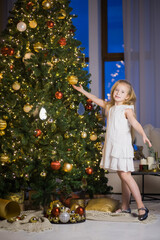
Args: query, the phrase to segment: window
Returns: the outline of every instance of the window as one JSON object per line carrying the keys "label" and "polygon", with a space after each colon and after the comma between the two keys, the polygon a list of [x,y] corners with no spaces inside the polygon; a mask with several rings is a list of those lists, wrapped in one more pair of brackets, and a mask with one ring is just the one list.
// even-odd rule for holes
{"label": "window", "polygon": [[117,80],[121,79],[125,79],[124,53],[123,44],[123,25],[122,4],[122,0],[101,0],[102,14],[102,57],[103,65],[102,63],[103,69],[102,68],[103,76],[103,98],[109,100],[110,95],[110,91],[113,85]]}
{"label": "window", "polygon": [[71,13],[76,15],[77,17],[72,19],[73,25],[76,27],[77,31],[75,32],[75,36],[77,39],[77,40],[81,41],[82,45],[81,46],[85,48],[84,51],[86,58],[90,57],[89,56],[89,33],[88,29],[89,29],[88,23],[89,25],[88,14],[88,0],[71,0],[70,7],[74,8],[73,9]]}

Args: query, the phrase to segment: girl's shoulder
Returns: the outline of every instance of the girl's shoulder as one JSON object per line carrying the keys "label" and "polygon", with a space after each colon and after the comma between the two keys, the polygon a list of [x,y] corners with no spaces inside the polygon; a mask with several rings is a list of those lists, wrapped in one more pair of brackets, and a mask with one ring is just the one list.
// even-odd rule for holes
{"label": "girl's shoulder", "polygon": [[134,110],[134,105],[120,105],[123,107],[121,108],[125,110],[126,109],[130,109]]}

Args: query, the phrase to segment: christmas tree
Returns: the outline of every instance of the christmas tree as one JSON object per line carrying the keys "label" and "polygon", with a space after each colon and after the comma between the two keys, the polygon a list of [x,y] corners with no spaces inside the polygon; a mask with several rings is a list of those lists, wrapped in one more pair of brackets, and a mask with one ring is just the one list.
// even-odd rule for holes
{"label": "christmas tree", "polygon": [[76,30],[72,22],[73,15],[71,13],[72,9],[69,4],[69,0],[28,0],[24,1],[18,0],[10,14],[6,28],[1,35],[0,52],[1,63],[0,68],[0,85],[1,89],[0,96],[1,101],[0,104],[0,153],[0,197],[4,197],[10,192],[17,192],[21,190],[31,189],[35,191],[34,198],[44,205],[48,203],[53,197],[56,198],[62,195],[66,197],[71,193],[77,191],[88,193],[91,196],[97,193],[101,193],[105,194],[112,189],[107,184],[108,179],[105,176],[105,171],[99,168],[99,163],[102,157],[103,129],[103,120],[100,114],[100,108],[94,104],[84,96],[73,89],[72,84],[81,84],[89,92],[90,76],[86,70],[85,58],[81,44],[74,36]]}

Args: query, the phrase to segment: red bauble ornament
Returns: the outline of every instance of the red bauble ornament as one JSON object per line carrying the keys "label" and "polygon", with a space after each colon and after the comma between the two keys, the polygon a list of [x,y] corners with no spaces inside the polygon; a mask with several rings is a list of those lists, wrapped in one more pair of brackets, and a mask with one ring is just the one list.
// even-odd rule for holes
{"label": "red bauble ornament", "polygon": [[50,165],[53,170],[59,170],[61,166],[61,163],[58,161],[52,161]]}
{"label": "red bauble ornament", "polygon": [[89,176],[90,175],[93,173],[93,169],[91,167],[87,167],[89,168],[86,168],[86,172]]}
{"label": "red bauble ornament", "polygon": [[54,26],[54,22],[52,21],[47,21],[47,24],[48,28],[53,28]]}
{"label": "red bauble ornament", "polygon": [[13,48],[9,48],[8,53],[8,55],[12,56],[14,53],[14,49]]}
{"label": "red bauble ornament", "polygon": [[31,10],[34,4],[33,2],[28,2],[26,8],[27,10]]}
{"label": "red bauble ornament", "polygon": [[57,91],[55,94],[56,99],[62,99],[63,95],[64,94],[60,91]]}
{"label": "red bauble ornament", "polygon": [[63,36],[58,42],[60,45],[61,46],[65,46],[66,44],[66,40]]}
{"label": "red bauble ornament", "polygon": [[74,33],[74,29],[70,29],[69,31],[70,33]]}
{"label": "red bauble ornament", "polygon": [[91,103],[87,103],[85,107],[86,110],[92,110],[93,109],[93,105]]}
{"label": "red bauble ornament", "polygon": [[81,217],[84,213],[84,211],[83,207],[79,206],[81,207],[76,208],[75,213],[79,214]]}
{"label": "red bauble ornament", "polygon": [[14,67],[13,65],[10,65],[10,66],[11,71]]}
{"label": "red bauble ornament", "polygon": [[2,49],[1,47],[1,52],[3,56],[7,56],[8,54],[9,48],[7,47],[3,47]]}
{"label": "red bauble ornament", "polygon": [[87,99],[87,104],[90,103],[91,105],[92,101],[91,99]]}
{"label": "red bauble ornament", "polygon": [[37,137],[41,135],[42,133],[43,132],[39,129],[36,129],[35,132],[35,136]]}
{"label": "red bauble ornament", "polygon": [[57,217],[58,215],[59,217],[60,212],[60,208],[56,207],[53,207],[52,212],[51,212],[53,216]]}

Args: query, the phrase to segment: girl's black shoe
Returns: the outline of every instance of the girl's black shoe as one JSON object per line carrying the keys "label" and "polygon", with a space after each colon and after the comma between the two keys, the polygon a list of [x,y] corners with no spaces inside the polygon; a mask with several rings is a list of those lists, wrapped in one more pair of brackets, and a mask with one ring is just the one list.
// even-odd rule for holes
{"label": "girl's black shoe", "polygon": [[141,221],[145,220],[148,216],[149,210],[145,207],[143,208],[139,208],[138,211],[143,210],[145,211],[145,213],[141,215],[138,215],[139,222],[140,221]]}

